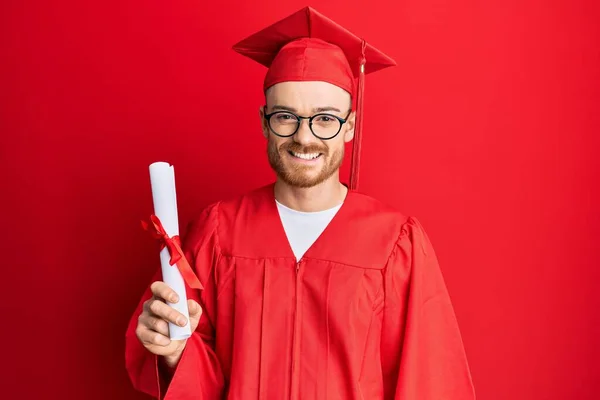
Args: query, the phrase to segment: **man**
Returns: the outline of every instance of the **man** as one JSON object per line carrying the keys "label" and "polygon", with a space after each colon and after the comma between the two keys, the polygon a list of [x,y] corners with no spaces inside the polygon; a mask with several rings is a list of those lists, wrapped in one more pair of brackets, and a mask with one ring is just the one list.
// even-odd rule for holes
{"label": "man", "polygon": [[[346,399],[467,400],[475,397],[459,330],[431,243],[416,218],[407,217],[356,191],[362,95],[364,74],[395,64],[392,60],[311,8],[306,8],[237,44],[235,50],[269,67],[264,84],[266,104],[260,111],[263,133],[267,140],[269,161],[278,176],[276,182],[233,200],[219,202],[208,207],[189,228],[182,248],[204,287],[202,291],[188,289],[192,336],[184,341],[169,341],[167,321],[185,325],[187,320],[164,302],[176,302],[173,291],[157,278],[142,299],[127,332],[127,368],[135,387],[160,399]],[[350,189],[340,182],[339,168],[343,158],[345,143],[355,139]]]}

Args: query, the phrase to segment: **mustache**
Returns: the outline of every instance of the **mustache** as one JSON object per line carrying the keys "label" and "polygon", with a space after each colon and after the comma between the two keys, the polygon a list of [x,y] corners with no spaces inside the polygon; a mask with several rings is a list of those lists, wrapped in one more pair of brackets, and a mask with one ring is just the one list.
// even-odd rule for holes
{"label": "mustache", "polygon": [[294,142],[284,143],[280,148],[280,150],[293,152],[303,154],[316,153],[320,153],[327,156],[328,151],[327,147],[316,144],[312,144],[307,146],[304,146],[298,143]]}

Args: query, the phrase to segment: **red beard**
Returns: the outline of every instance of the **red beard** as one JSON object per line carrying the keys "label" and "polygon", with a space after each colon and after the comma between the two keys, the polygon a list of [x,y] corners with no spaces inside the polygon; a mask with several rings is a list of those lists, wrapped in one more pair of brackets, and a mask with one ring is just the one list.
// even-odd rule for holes
{"label": "red beard", "polygon": [[[307,188],[315,186],[325,181],[333,175],[340,168],[344,155],[344,147],[337,151],[330,153],[328,148],[323,145],[314,145],[304,146],[292,141],[287,142],[277,148],[275,143],[269,135],[268,144],[268,153],[269,163],[279,178],[291,186],[301,188]],[[288,157],[290,151],[297,153],[320,153],[324,164],[320,167],[299,164],[293,164],[289,161],[284,161],[284,157]],[[317,174],[309,173],[310,169],[321,168]]]}

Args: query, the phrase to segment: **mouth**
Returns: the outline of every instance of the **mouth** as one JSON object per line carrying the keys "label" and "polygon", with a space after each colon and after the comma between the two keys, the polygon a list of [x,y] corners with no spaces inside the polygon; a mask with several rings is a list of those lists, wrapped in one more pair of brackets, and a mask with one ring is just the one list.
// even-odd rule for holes
{"label": "mouth", "polygon": [[291,151],[288,150],[288,154],[294,158],[296,160],[302,162],[315,162],[322,157],[322,153],[299,153]]}

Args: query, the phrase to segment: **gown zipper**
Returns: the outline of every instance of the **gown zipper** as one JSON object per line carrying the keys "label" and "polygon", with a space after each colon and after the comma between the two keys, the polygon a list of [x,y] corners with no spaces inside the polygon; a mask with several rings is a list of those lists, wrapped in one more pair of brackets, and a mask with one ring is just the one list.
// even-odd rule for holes
{"label": "gown zipper", "polygon": [[296,284],[294,322],[294,329],[293,340],[292,357],[291,380],[291,387],[290,400],[297,400],[299,397],[299,364],[300,342],[299,334],[300,324],[300,311],[301,293],[300,289],[301,281],[301,269],[302,260],[299,260],[296,264]]}

